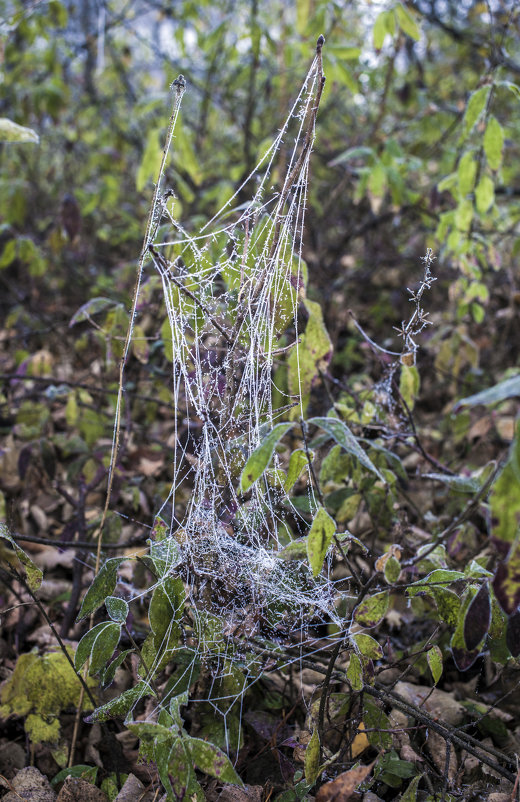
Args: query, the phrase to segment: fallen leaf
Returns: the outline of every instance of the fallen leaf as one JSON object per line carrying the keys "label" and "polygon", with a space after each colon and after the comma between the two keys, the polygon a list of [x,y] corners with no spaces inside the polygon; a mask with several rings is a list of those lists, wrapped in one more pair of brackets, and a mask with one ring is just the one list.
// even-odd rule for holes
{"label": "fallen leaf", "polygon": [[365,749],[369,747],[370,745],[367,735],[361,731],[365,730],[365,726],[363,722],[361,722],[358,727],[360,731],[355,737],[351,745],[351,752],[352,758],[355,758],[362,753]]}
{"label": "fallen leaf", "polygon": [[[434,763],[440,773],[444,774],[446,762],[447,745],[445,739],[436,732],[430,731],[428,737],[427,743],[428,749],[432,757]],[[453,783],[457,774],[458,766],[457,758],[452,744],[449,756],[448,779],[450,785]]]}
{"label": "fallen leaf", "polygon": [[220,802],[261,802],[263,790],[262,786],[254,785],[255,786],[247,785],[243,788],[233,785],[225,785],[218,798]]}
{"label": "fallen leaf", "polygon": [[33,767],[27,767],[20,770],[12,780],[11,784],[12,790],[2,798],[8,802],[20,802],[20,800],[36,800],[39,802],[54,802],[56,795],[47,778],[37,769]]}
{"label": "fallen leaf", "polygon": [[367,766],[358,766],[339,775],[333,780],[321,786],[316,795],[316,802],[343,802],[348,799],[353,795],[357,788],[370,773],[376,761],[374,761]]}
{"label": "fallen leaf", "polygon": [[395,685],[395,692],[405,700],[413,705],[420,707],[428,713],[443,722],[457,727],[463,720],[465,713],[464,707],[459,702],[455,700],[454,695],[436,688],[432,691],[431,687],[415,685],[412,683],[401,681]]}

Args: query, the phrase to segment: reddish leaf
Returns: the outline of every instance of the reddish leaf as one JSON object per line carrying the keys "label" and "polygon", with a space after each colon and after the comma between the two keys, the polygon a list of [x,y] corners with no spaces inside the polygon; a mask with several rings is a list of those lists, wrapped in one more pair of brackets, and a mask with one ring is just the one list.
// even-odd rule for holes
{"label": "reddish leaf", "polygon": [[491,604],[488,583],[484,582],[472,600],[467,610],[464,621],[464,638],[468,651],[476,649],[488,632],[491,620]]}
{"label": "reddish leaf", "polygon": [[520,609],[509,616],[507,623],[506,634],[506,644],[513,657],[518,657],[520,654]]}
{"label": "reddish leaf", "polygon": [[497,599],[504,612],[508,615],[514,614],[520,605],[520,548],[516,548],[506,562],[499,563],[493,582],[493,588]]}
{"label": "reddish leaf", "polygon": [[452,654],[456,665],[459,671],[466,671],[472,666],[480,654],[479,650],[468,651],[454,646],[452,648]]}

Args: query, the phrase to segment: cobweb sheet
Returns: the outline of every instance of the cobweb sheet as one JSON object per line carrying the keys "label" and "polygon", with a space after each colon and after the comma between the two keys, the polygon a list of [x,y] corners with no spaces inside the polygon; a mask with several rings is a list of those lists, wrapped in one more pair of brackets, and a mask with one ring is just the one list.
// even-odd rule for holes
{"label": "cobweb sheet", "polygon": [[[160,549],[164,570],[157,584],[168,588],[167,577],[181,577],[187,594],[182,613],[183,641],[193,660],[178,675],[182,687],[197,660],[211,667],[211,681],[201,697],[226,717],[261,674],[262,656],[248,651],[244,644],[260,638],[304,648],[311,625],[332,620],[341,627],[336,608],[338,594],[327,562],[322,575],[314,578],[305,558],[287,559],[280,556],[288,542],[307,534],[310,518],[295,509],[277,472],[285,457],[275,454],[268,471],[244,494],[239,493],[239,477],[246,461],[278,421],[302,418],[301,400],[275,384],[275,372],[285,365],[285,355],[299,348],[299,305],[306,289],[302,246],[310,160],[315,133],[315,118],[323,81],[319,51],[287,118],[272,145],[230,200],[199,231],[186,230],[161,201],[147,249],[161,282],[171,341],[171,384],[175,413],[175,443],[171,491],[158,515],[167,519],[167,537],[151,548]],[[281,145],[291,148],[284,179],[279,177]],[[231,691],[226,684],[239,664],[242,682]],[[310,482],[306,484],[310,511],[318,507]],[[250,202],[238,203],[250,191]]]}

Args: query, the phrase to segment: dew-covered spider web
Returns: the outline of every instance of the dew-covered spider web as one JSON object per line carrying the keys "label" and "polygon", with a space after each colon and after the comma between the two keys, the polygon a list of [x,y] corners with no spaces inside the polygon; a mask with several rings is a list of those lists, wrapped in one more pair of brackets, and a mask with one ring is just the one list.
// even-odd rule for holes
{"label": "dew-covered spider web", "polygon": [[[197,231],[180,224],[163,195],[153,215],[145,269],[155,270],[160,278],[167,317],[166,348],[171,364],[170,386],[173,400],[175,428],[171,490],[156,518],[150,551],[158,574],[155,589],[166,597],[173,613],[169,627],[161,633],[161,649],[150,650],[149,675],[169,657],[177,667],[167,689],[171,697],[196,685],[195,699],[223,717],[226,746],[237,746],[233,726],[245,693],[272,660],[265,655],[282,644],[296,663],[316,639],[316,626],[329,621],[343,627],[337,608],[338,591],[329,561],[318,576],[313,576],[304,547],[294,547],[294,540],[303,542],[318,504],[307,470],[298,481],[299,495],[308,501],[304,513],[292,503],[287,484],[288,454],[297,447],[302,448],[301,336],[305,321],[300,308],[305,294],[306,269],[302,252],[311,153],[315,136],[316,115],[324,82],[319,39],[316,55],[286,120],[268,151],[229,201]],[[244,492],[240,479],[247,461],[279,422],[294,423],[283,441],[287,450],[274,453],[266,469]]]}

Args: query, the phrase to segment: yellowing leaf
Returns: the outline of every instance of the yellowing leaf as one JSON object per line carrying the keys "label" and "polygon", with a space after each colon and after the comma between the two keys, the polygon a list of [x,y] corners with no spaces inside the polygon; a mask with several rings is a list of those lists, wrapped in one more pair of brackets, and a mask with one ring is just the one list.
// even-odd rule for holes
{"label": "yellowing leaf", "polygon": [[376,50],[381,50],[386,36],[388,32],[386,24],[386,12],[382,11],[377,17],[374,24],[373,29],[373,40],[374,46]]}
{"label": "yellowing leaf", "polygon": [[369,747],[370,743],[367,736],[364,731],[366,726],[361,721],[357,728],[362,731],[357,734],[354,739],[351,745],[351,754],[352,758],[355,758]]}
{"label": "yellowing leaf", "polygon": [[350,657],[349,664],[346,673],[347,678],[353,691],[359,691],[363,689],[363,683],[362,666],[360,658],[356,653],[352,653]]}
{"label": "yellowing leaf", "polygon": [[134,355],[141,364],[147,364],[149,355],[149,345],[143,329],[139,324],[136,324],[134,328],[132,340],[132,350]]}
{"label": "yellowing leaf", "polygon": [[382,47],[387,34],[393,35],[395,31],[395,18],[392,12],[382,11],[376,18],[373,29],[373,41],[375,50],[380,50]]}
{"label": "yellowing leaf", "polygon": [[309,19],[310,13],[310,0],[297,0],[296,5],[296,29],[298,33],[302,35],[305,33]]}
{"label": "yellowing leaf", "polygon": [[312,523],[311,528],[307,536],[307,553],[309,562],[314,576],[318,576],[322,568],[325,557],[336,529],[336,525],[334,521],[324,508],[320,507],[317,512]]}
{"label": "yellowing leaf", "polygon": [[488,175],[483,175],[480,180],[475,190],[476,207],[478,212],[482,214],[486,213],[491,206],[493,205],[495,197],[494,187],[494,183]]}
{"label": "yellowing leaf", "polygon": [[473,151],[469,151],[464,153],[459,162],[457,173],[458,184],[460,195],[464,197],[473,190],[477,171],[477,162]]}
{"label": "yellowing leaf", "polygon": [[420,382],[420,378],[418,370],[415,366],[411,366],[404,364],[401,366],[400,377],[400,383],[399,387],[401,395],[408,407],[410,411],[413,410],[414,404],[419,392]]}
{"label": "yellowing leaf", "polygon": [[320,742],[317,730],[315,730],[312,735],[305,752],[305,779],[311,785],[315,783],[320,773],[319,765],[320,753]]}
{"label": "yellowing leaf", "polygon": [[401,30],[411,38],[417,42],[420,38],[420,31],[415,21],[409,11],[401,4],[398,4],[395,9],[397,21]]}
{"label": "yellowing leaf", "polygon": [[375,565],[375,570],[379,572],[384,572],[386,563],[392,556],[398,560],[399,560],[401,556],[401,547],[397,544],[391,544],[387,551],[376,560]]}
{"label": "yellowing leaf", "polygon": [[8,541],[13,548],[18,559],[24,566],[27,580],[27,584],[33,593],[38,590],[42,582],[43,576],[43,572],[35,564],[22,548],[17,544],[11,535],[6,525],[0,522],[0,537]]}
{"label": "yellowing leaf", "polygon": [[483,112],[490,92],[490,85],[486,85],[477,89],[470,95],[463,120],[463,130],[459,141],[463,141],[471,131]]}
{"label": "yellowing leaf", "polygon": [[[288,360],[289,374],[288,378],[289,392],[294,395],[300,395],[303,412],[305,410],[309,401],[312,386],[318,375],[320,370],[326,369],[332,355],[332,345],[324,323],[322,310],[319,303],[305,299],[303,302],[309,314],[305,332],[301,337],[301,341],[298,347],[292,350]],[[301,414],[301,407],[294,407],[291,411],[292,420],[299,418]]]}
{"label": "yellowing leaf", "polygon": [[469,230],[473,216],[474,210],[472,200],[466,199],[461,201],[455,211],[455,220],[458,230],[465,232]]}
{"label": "yellowing leaf", "polygon": [[377,660],[383,658],[383,651],[381,645],[371,636],[365,633],[359,633],[350,637],[363,657],[370,659]]}
{"label": "yellowing leaf", "polygon": [[433,646],[427,653],[427,661],[435,684],[437,684],[441,677],[443,669],[443,663],[442,652],[438,646]]}
{"label": "yellowing leaf", "polygon": [[383,591],[367,597],[361,601],[354,611],[354,619],[357,623],[367,627],[372,627],[377,625],[385,615],[387,611],[389,603],[389,591]]}
{"label": "yellowing leaf", "polygon": [[[284,486],[286,492],[291,489],[299,478],[302,472],[308,465],[307,455],[303,449],[297,449],[291,453],[290,459]],[[312,460],[312,455],[310,455],[310,456]]]}
{"label": "yellowing leaf", "polygon": [[498,170],[502,161],[502,153],[504,141],[504,135],[502,127],[495,117],[491,116],[487,124],[483,143],[486,156],[490,168],[494,170]]}

